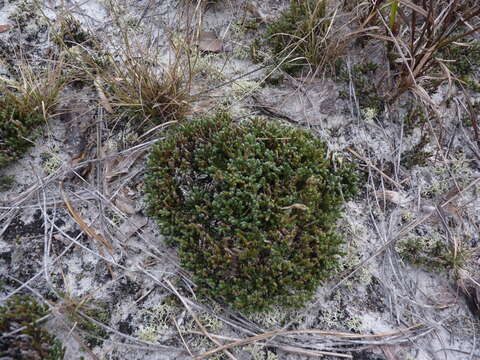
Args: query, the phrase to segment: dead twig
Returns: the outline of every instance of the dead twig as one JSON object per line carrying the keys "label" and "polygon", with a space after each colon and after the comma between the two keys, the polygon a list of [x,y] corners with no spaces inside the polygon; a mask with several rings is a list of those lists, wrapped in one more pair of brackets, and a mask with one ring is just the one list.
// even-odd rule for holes
{"label": "dead twig", "polygon": [[[63,180],[60,183],[60,191],[64,202],[67,207],[69,213],[75,221],[86,234],[93,238],[99,243],[103,245],[108,251],[113,260],[113,254],[114,250],[112,246],[107,239],[98,234],[86,224],[83,220],[77,213],[68,198],[65,192],[63,185]],[[113,270],[110,263],[107,261],[107,267],[111,274],[112,278],[115,278]],[[100,248],[100,255],[104,256],[102,248]]]}
{"label": "dead twig", "polygon": [[[423,323],[419,323],[405,329],[389,333],[379,334],[361,334],[347,333],[314,329],[294,330],[282,330],[269,332],[233,342],[213,349],[195,357],[195,360],[200,360],[208,357],[220,351],[223,351],[227,349],[255,342],[261,340],[280,335],[314,334],[328,336],[333,336],[346,339],[359,339],[363,338],[367,339],[389,337],[410,332],[423,326]],[[343,354],[339,357],[349,357]],[[339,356],[337,353],[335,356]]]}
{"label": "dead twig", "polygon": [[366,159],[350,148],[345,149],[359,159],[366,163],[366,165],[378,172],[380,175],[389,181],[397,187],[397,188],[402,189],[403,187],[400,183],[396,181],[392,178],[384,173],[384,172],[374,165],[368,160]]}
{"label": "dead twig", "polygon": [[[221,345],[221,343],[212,336],[211,335],[199,320],[195,313],[190,307],[180,294],[179,294],[177,290],[171,283],[168,279],[165,281],[170,288],[175,294],[179,299],[190,314],[205,336],[210,339],[213,343],[217,344],[220,348],[224,347],[226,345]],[[236,360],[236,358],[225,348],[218,351],[222,351],[232,360]]]}

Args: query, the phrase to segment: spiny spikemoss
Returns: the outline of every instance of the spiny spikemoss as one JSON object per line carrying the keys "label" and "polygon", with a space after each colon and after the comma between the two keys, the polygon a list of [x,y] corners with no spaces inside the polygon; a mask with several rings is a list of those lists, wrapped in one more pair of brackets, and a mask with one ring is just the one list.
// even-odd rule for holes
{"label": "spiny spikemoss", "polygon": [[408,262],[432,271],[450,270],[456,267],[461,267],[465,262],[467,252],[451,249],[448,244],[434,234],[433,235],[422,237],[409,237],[398,242],[396,246],[396,249],[401,257]]}
{"label": "spiny spikemoss", "polygon": [[11,298],[2,306],[0,306],[0,358],[5,359],[29,359],[60,360],[64,358],[64,350],[60,342],[39,325],[36,321],[48,314],[47,308],[37,303],[33,297],[18,295]]}
{"label": "spiny spikemoss", "polygon": [[480,65],[480,40],[472,39],[466,39],[466,41],[461,44],[453,43],[441,50],[441,55],[445,56],[450,61],[446,64],[452,72],[461,79],[465,79],[475,71],[477,70]]}
{"label": "spiny spikemoss", "polygon": [[[73,311],[70,315],[72,322],[77,324],[78,328],[85,332],[85,343],[89,348],[93,348],[97,346],[102,346],[105,340],[110,336],[107,330],[102,326]],[[111,320],[111,311],[106,304],[99,302],[86,305],[80,310],[87,316],[103,324],[109,325]]]}
{"label": "spiny spikemoss", "polygon": [[15,180],[13,177],[9,176],[0,175],[0,192],[7,191],[12,187],[15,182]]}
{"label": "spiny spikemoss", "polygon": [[307,131],[256,118],[237,125],[226,112],[192,121],[171,129],[163,140],[153,147],[147,165],[146,188],[148,212],[159,224],[169,243],[177,246],[182,265],[194,274],[200,293],[220,299],[246,312],[268,309],[270,305],[299,306],[311,296],[321,280],[328,276],[336,264],[342,240],[335,232],[335,222],[340,215],[343,202],[352,198],[356,187],[356,176],[351,166],[343,165],[329,155],[325,144]]}
{"label": "spiny spikemoss", "polygon": [[32,129],[37,127],[44,122],[43,114],[39,108],[37,111],[27,111],[18,106],[17,103],[8,97],[0,97],[0,168],[21,157],[33,143]]}

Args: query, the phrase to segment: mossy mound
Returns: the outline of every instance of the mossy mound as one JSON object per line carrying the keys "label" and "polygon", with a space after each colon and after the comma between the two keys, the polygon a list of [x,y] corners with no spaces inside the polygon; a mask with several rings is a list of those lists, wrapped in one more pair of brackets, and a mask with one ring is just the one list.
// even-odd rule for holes
{"label": "mossy mound", "polygon": [[224,112],[209,118],[204,118],[186,123],[170,130],[164,139],[153,148],[148,159],[146,182],[146,190],[149,214],[157,220],[169,243],[178,246],[182,265],[194,274],[200,292],[231,304],[236,308],[247,312],[267,309],[272,304],[298,306],[308,299],[319,284],[334,268],[342,240],[335,234],[334,225],[341,212],[342,203],[354,195],[357,179],[351,166],[342,166],[328,154],[325,144],[306,131],[277,123],[256,119],[237,124]]}
{"label": "mossy mound", "polygon": [[47,309],[36,302],[32,297],[26,296],[15,296],[10,299],[2,306],[0,306],[0,359],[60,360],[64,358],[64,350],[60,342],[35,322],[48,314]]}
{"label": "mossy mound", "polygon": [[22,109],[18,104],[21,100],[15,101],[10,99],[10,97],[0,97],[0,168],[21,157],[33,143],[32,130],[44,122],[43,115],[40,108],[38,111],[22,111]]}

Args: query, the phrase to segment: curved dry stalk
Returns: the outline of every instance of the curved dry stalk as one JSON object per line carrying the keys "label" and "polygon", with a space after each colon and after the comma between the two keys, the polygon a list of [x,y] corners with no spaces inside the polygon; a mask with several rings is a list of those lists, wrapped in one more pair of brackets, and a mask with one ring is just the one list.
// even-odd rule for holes
{"label": "curved dry stalk", "polygon": [[[378,338],[393,337],[397,335],[403,335],[424,326],[423,322],[407,328],[393,332],[381,334],[361,334],[347,333],[314,329],[296,330],[283,330],[269,332],[233,342],[208,351],[195,357],[196,360],[200,360],[208,357],[220,351],[227,349],[244,345],[258,341],[267,339],[274,336],[283,335],[312,334],[327,336],[331,336],[343,339],[367,339]],[[340,357],[350,357],[344,355]],[[335,356],[339,356],[336,353]]]}

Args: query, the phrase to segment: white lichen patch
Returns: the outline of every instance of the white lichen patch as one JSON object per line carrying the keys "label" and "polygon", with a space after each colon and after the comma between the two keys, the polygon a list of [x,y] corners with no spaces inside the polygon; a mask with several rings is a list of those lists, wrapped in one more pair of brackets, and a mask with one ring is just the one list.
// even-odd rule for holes
{"label": "white lichen patch", "polygon": [[231,94],[235,100],[240,100],[246,96],[250,95],[258,89],[260,85],[258,82],[251,80],[237,80],[232,84],[231,89]]}
{"label": "white lichen patch", "polygon": [[248,315],[249,319],[267,330],[271,330],[279,328],[286,324],[287,319],[294,317],[297,313],[297,311],[290,309],[285,308],[278,306],[273,306],[271,310],[262,312],[258,312]]}
{"label": "white lichen patch", "polygon": [[[216,333],[221,330],[223,326],[223,322],[217,317],[209,313],[205,312],[202,312],[196,315],[198,320],[204,328],[213,333]],[[189,316],[185,323],[181,328],[186,331],[198,331],[200,330],[197,323],[193,318],[194,317]]]}
{"label": "white lichen patch", "polygon": [[63,161],[63,160],[59,155],[59,151],[58,146],[54,145],[49,147],[48,152],[49,153],[44,153],[40,155],[42,158],[42,155],[45,159],[42,164],[42,167],[44,171],[47,175],[50,175],[55,173],[61,168]]}
{"label": "white lichen patch", "polygon": [[20,0],[16,5],[13,11],[10,13],[9,18],[23,23],[34,17],[38,15],[38,9],[39,9],[35,0]]}
{"label": "white lichen patch", "polygon": [[212,81],[224,81],[226,78],[222,70],[222,58],[220,54],[209,54],[201,55],[199,54],[194,57],[192,61],[193,69],[193,73],[199,73],[205,76]]}
{"label": "white lichen patch", "polygon": [[336,329],[341,322],[341,319],[340,321],[342,315],[338,309],[339,308],[335,308],[331,307],[333,308],[324,308],[321,313],[321,315],[318,319],[318,320],[320,327],[327,329]]}
{"label": "white lichen patch", "polygon": [[424,178],[420,178],[419,180],[422,187],[422,196],[427,198],[441,195],[445,195],[457,184],[461,188],[470,183],[475,176],[475,174],[471,166],[471,160],[467,159],[463,153],[456,158],[447,162],[440,162],[435,165],[428,168],[428,176]]}
{"label": "white lichen patch", "polygon": [[413,243],[415,248],[419,252],[430,253],[439,247],[439,245],[445,244],[445,239],[437,232],[433,232],[427,234],[423,236],[416,236],[412,234],[396,242],[395,249],[399,254],[404,254],[411,251]]}
{"label": "white lichen patch", "polygon": [[253,360],[277,360],[279,359],[277,355],[269,350],[264,348],[264,347],[257,345],[253,345],[245,347],[245,350],[249,351],[251,353],[252,359]]}
{"label": "white lichen patch", "polygon": [[362,318],[353,317],[351,318],[349,318],[345,323],[346,327],[351,331],[356,332],[360,332],[363,328],[363,323],[361,319]]}
{"label": "white lichen patch", "polygon": [[[360,218],[354,216],[350,216],[340,220],[339,228],[339,232],[344,239],[348,239],[344,251],[348,255],[338,257],[338,262],[337,273],[345,275],[355,270],[362,263],[363,257],[362,249],[364,248],[363,241],[368,232],[363,222],[357,220]],[[371,264],[365,264],[356,271],[354,275],[347,279],[344,283],[347,287],[352,288],[359,283],[362,285],[367,286],[372,281],[372,268]],[[355,213],[354,209],[349,209]]]}
{"label": "white lichen patch", "polygon": [[365,122],[373,122],[373,120],[377,117],[378,113],[378,110],[375,108],[366,108],[361,110],[362,116]]}
{"label": "white lichen patch", "polygon": [[137,335],[140,339],[151,342],[158,342],[162,337],[164,335],[170,331],[173,331],[174,324],[172,319],[178,314],[179,308],[168,304],[162,303],[145,310],[143,314],[144,323],[140,325],[139,329],[137,331]]}

